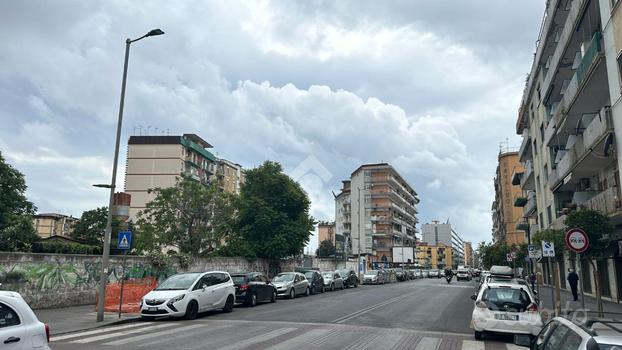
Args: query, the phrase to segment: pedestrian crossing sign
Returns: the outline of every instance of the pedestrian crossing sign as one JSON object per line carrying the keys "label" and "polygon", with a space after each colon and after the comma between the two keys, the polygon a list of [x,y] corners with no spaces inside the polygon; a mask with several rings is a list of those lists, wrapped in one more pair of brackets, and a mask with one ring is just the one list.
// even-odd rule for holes
{"label": "pedestrian crossing sign", "polygon": [[117,249],[122,250],[128,250],[131,248],[132,236],[132,232],[130,231],[120,231],[118,234],[118,240]]}

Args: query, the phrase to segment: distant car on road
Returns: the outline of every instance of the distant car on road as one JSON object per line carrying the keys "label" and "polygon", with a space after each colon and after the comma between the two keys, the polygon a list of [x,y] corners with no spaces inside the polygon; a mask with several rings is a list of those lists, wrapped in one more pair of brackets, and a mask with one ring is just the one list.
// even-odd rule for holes
{"label": "distant car on road", "polygon": [[363,279],[363,283],[366,284],[384,284],[385,282],[385,273],[379,270],[369,270],[364,274]]}
{"label": "distant car on road", "polygon": [[300,273],[296,272],[286,272],[279,274],[272,279],[272,284],[276,287],[278,296],[285,296],[291,299],[295,298],[298,295],[310,295],[310,287],[309,283],[304,275]]}
{"label": "distant car on road", "polygon": [[418,268],[415,272],[416,278],[424,278],[424,275],[423,270],[419,269]]}
{"label": "distant car on road", "polygon": [[431,277],[429,275],[429,270],[425,269],[427,270],[422,270],[422,278],[427,278]]}
{"label": "distant car on road", "polygon": [[395,276],[397,281],[406,281],[407,279],[407,273],[401,268],[395,268]]}
{"label": "distant car on road", "polygon": [[311,294],[322,293],[325,291],[324,282],[322,275],[319,271],[315,270],[305,270],[301,271],[305,276],[309,284]]}
{"label": "distant car on road", "polygon": [[406,270],[407,278],[408,280],[412,280],[416,278],[415,272],[416,271],[412,269],[408,269]]}
{"label": "distant car on road", "polygon": [[2,349],[27,349],[50,350],[48,345],[50,334],[49,326],[39,321],[37,317],[19,293],[8,291],[0,291],[0,341],[3,341]]}
{"label": "distant car on road", "polygon": [[338,288],[342,290],[345,288],[343,280],[340,275],[338,271],[326,271],[321,273],[324,280],[324,287],[329,290],[333,291]]}
{"label": "distant car on road", "polygon": [[430,278],[440,278],[440,274],[439,270],[435,269],[431,269],[430,271],[429,269],[429,274],[428,274]]}
{"label": "distant car on road", "polygon": [[459,268],[456,274],[456,279],[457,281],[464,280],[470,281],[471,280],[471,276],[467,268]]}
{"label": "distant car on road", "polygon": [[346,288],[354,287],[356,288],[358,286],[359,282],[356,272],[354,270],[342,269],[341,270],[337,270],[341,276],[344,281],[344,284]]}
{"label": "distant car on road", "polygon": [[234,283],[236,294],[236,303],[243,303],[248,306],[255,306],[259,302],[276,302],[277,294],[276,288],[272,285],[267,277],[261,273],[257,272],[248,272],[244,273],[232,274],[231,277]]}
{"label": "distant car on road", "polygon": [[235,301],[235,286],[228,272],[212,271],[200,273],[185,273],[173,275],[164,281],[156,288],[145,295],[140,301],[140,315],[142,319],[152,319],[156,317],[183,317],[190,320],[195,319],[200,312],[221,309],[225,312],[232,312]]}

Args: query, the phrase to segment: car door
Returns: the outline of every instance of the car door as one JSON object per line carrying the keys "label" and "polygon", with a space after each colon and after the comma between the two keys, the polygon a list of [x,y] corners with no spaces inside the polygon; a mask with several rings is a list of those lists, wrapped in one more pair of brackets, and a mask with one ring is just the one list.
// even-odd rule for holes
{"label": "car door", "polygon": [[262,279],[260,274],[253,274],[250,279],[250,283],[252,287],[252,291],[257,294],[256,295],[258,300],[265,300],[266,298],[266,291],[265,284]]}
{"label": "car door", "polygon": [[343,286],[343,280],[338,272],[335,272],[333,278],[339,286],[339,288],[342,288]]}
{"label": "car door", "polygon": [[12,307],[4,302],[0,302],[0,348],[10,350],[25,349],[28,339],[26,339],[26,326],[21,322],[23,322],[18,313],[16,308]]}
{"label": "car door", "polygon": [[216,277],[216,283],[213,287],[214,291],[214,297],[212,307],[215,308],[219,308],[223,307],[225,303],[228,296],[228,292],[229,290],[228,286],[231,279],[229,275],[225,273],[215,273]]}
{"label": "car door", "polygon": [[199,311],[203,312],[211,309],[212,300],[214,296],[213,295],[213,289],[210,287],[214,284],[215,278],[214,274],[210,273],[203,275],[195,285],[192,292],[192,296],[198,301],[199,305]]}
{"label": "car door", "polygon": [[308,280],[306,278],[304,275],[297,275],[297,281],[295,284],[296,293],[298,294],[302,294],[305,293],[307,284],[303,283]]}
{"label": "car door", "polygon": [[259,275],[258,276],[259,282],[261,286],[262,294],[262,300],[270,300],[272,297],[272,288],[267,277],[262,274],[261,274]]}

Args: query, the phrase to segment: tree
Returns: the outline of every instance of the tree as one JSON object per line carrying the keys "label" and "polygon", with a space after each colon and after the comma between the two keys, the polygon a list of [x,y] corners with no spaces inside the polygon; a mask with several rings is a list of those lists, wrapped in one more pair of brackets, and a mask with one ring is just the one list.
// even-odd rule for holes
{"label": "tree", "polygon": [[156,196],[139,215],[137,222],[138,229],[137,236],[137,250],[144,252],[160,251],[167,247],[176,247],[180,252],[194,256],[207,255],[216,251],[227,237],[233,234],[235,218],[235,197],[231,194],[221,191],[214,185],[207,186],[188,178],[180,178],[174,187],[154,189]]}
{"label": "tree", "polygon": [[486,244],[484,243],[479,245],[479,253],[483,264],[487,269],[494,265],[507,265],[507,254],[511,251],[505,242],[498,242],[496,243]]}
{"label": "tree", "polygon": [[336,250],[335,246],[331,240],[330,239],[326,239],[321,242],[317,250],[316,251],[316,255],[321,258],[335,256],[336,252]]}
{"label": "tree", "polygon": [[[71,237],[82,242],[87,245],[103,248],[104,237],[107,224],[108,211],[108,207],[101,207],[83,212],[80,219],[74,227]],[[113,217],[112,225],[110,247],[111,245],[111,252],[116,252],[117,238],[118,233],[121,229],[122,224],[120,220]]]}
{"label": "tree", "polygon": [[27,188],[23,174],[4,161],[0,151],[0,251],[30,251],[33,242],[39,239],[32,224],[32,216],[35,212],[36,208],[33,203],[27,200],[25,193]]}
{"label": "tree", "polygon": [[297,255],[301,252],[308,241],[315,224],[314,218],[309,215],[310,201],[306,193],[299,184],[283,173],[282,167],[279,163],[267,161],[261,166],[246,172],[246,179],[241,188],[237,227],[240,234],[256,252],[257,256],[274,260]]}

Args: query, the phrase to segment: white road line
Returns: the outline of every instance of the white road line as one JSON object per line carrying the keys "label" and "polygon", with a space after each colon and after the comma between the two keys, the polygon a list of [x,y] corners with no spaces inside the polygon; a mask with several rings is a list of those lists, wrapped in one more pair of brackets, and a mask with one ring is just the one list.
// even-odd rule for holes
{"label": "white road line", "polygon": [[220,349],[221,350],[237,350],[242,349],[251,345],[266,341],[277,337],[284,334],[297,330],[297,328],[282,328],[248,339],[236,342]]}
{"label": "white road line", "polygon": [[415,349],[416,350],[435,350],[439,347],[441,340],[440,338],[424,337],[423,337],[417,345]]}
{"label": "white road line", "polygon": [[71,343],[80,343],[80,344],[93,342],[110,338],[117,337],[121,337],[125,335],[139,333],[146,331],[149,331],[166,327],[172,326],[174,324],[169,323],[157,325],[136,329],[118,332],[110,334],[107,334],[80,339],[72,341]]}
{"label": "white road line", "polygon": [[352,313],[344,316],[333,321],[333,323],[342,323],[351,319],[359,316],[363,314],[392,303],[394,303],[402,299],[404,299],[417,292],[412,292],[407,294],[392,298],[371,306],[362,309]]}
{"label": "white road line", "polygon": [[300,345],[304,345],[309,341],[315,338],[322,337],[331,330],[327,329],[314,329],[305,333],[290,339],[272,347],[268,348],[268,350],[288,350],[293,349],[300,348]]}
{"label": "white road line", "polygon": [[94,330],[76,333],[66,334],[68,335],[55,336],[51,337],[50,342],[52,342],[79,337],[96,334],[114,331],[116,330],[132,328],[137,327],[143,327],[151,324],[154,322],[140,322],[142,323],[128,324],[120,326],[110,327],[105,327]]}
{"label": "white road line", "polygon": [[515,345],[516,344],[506,344],[506,346],[507,350],[523,350],[527,349],[527,348]]}
{"label": "white road line", "polygon": [[[154,337],[154,333],[149,333],[144,335],[134,336],[130,337],[110,342],[103,344],[104,345],[123,345],[132,342],[141,341],[145,339],[151,339]],[[178,328],[174,328],[174,329],[157,332],[157,337],[161,336],[176,333],[193,329],[201,327],[207,327],[203,324],[196,324]]]}
{"label": "white road line", "polygon": [[485,343],[481,341],[465,340],[463,340],[462,349],[463,350],[485,350]]}

